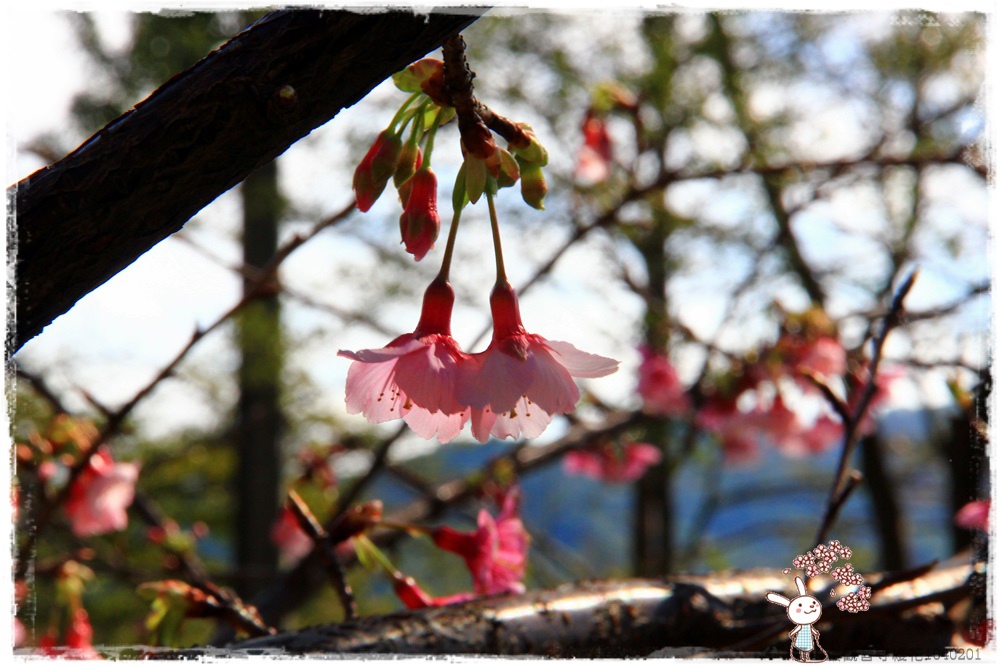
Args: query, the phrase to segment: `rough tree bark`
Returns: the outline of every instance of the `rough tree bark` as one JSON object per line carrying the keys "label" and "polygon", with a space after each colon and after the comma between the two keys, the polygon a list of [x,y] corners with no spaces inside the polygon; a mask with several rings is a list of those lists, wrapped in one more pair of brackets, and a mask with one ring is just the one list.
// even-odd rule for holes
{"label": "rough tree bark", "polygon": [[[670,656],[787,657],[791,625],[782,609],[764,600],[767,591],[790,591],[791,577],[776,570],[745,573],[578,583],[522,595],[490,598],[468,603],[374,617],[237,642],[223,651],[225,655],[296,654],[429,654],[530,655],[554,657],[665,657]],[[944,655],[956,631],[955,616],[961,616],[961,602],[970,598],[970,582],[977,565],[957,559],[926,571],[868,577],[874,591],[870,611],[854,614],[837,610],[828,590],[814,593],[826,606],[818,627],[821,645],[835,658],[850,655]],[[172,653],[173,657],[213,654],[209,648]]]}
{"label": "rough tree bark", "polygon": [[388,76],[442,44],[445,39],[473,22],[485,9],[469,8],[424,16],[403,12],[354,14],[346,11],[284,10],[273,12],[170,81],[55,164],[38,171],[7,190],[16,207],[16,281],[16,322],[9,328],[7,354],[12,354],[76,302],[163,239],[180,229],[195,213],[347,106],[353,105]]}

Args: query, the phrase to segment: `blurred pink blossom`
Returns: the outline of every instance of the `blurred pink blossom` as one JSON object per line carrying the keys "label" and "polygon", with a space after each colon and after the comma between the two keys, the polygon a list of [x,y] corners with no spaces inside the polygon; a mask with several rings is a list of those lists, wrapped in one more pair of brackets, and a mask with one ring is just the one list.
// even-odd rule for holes
{"label": "blurred pink blossom", "polygon": [[520,491],[514,487],[503,497],[501,510],[495,519],[484,509],[480,511],[477,520],[478,528],[470,533],[463,533],[446,526],[435,529],[432,533],[433,540],[439,548],[458,554],[464,559],[472,575],[475,594],[480,595],[524,592],[523,580],[530,537],[526,531],[520,518]]}
{"label": "blurred pink blossom", "polygon": [[140,468],[138,463],[115,463],[107,447],[102,446],[90,457],[88,462],[72,484],[65,507],[71,522],[72,531],[79,537],[83,537],[121,530],[128,526],[127,509],[134,500],[135,488]]}
{"label": "blurred pink blossom", "polygon": [[65,646],[56,646],[57,638],[52,629],[41,637],[38,644],[40,653],[45,656],[85,660],[99,660],[103,658],[94,648],[92,644],[93,632],[86,610],[81,607],[75,610],[65,634]]}
{"label": "blurred pink blossom", "polygon": [[563,458],[563,469],[569,474],[578,474],[610,482],[631,482],[641,477],[650,466],[660,462],[662,458],[660,450],[651,444],[627,442],[618,447],[608,445],[593,449],[576,450],[568,452]]}
{"label": "blurred pink blossom", "polygon": [[738,410],[734,401],[726,399],[710,399],[699,410],[696,416],[696,423],[698,427],[718,437],[726,460],[732,463],[744,462],[756,458],[758,450],[756,416]]}
{"label": "blurred pink blossom", "polygon": [[593,185],[604,181],[610,176],[612,163],[612,145],[605,121],[601,118],[597,117],[592,109],[588,110],[581,128],[584,138],[584,143],[578,155],[575,171],[575,179],[586,185]]}
{"label": "blurred pink blossom", "polygon": [[800,349],[794,360],[793,370],[805,370],[820,376],[833,377],[841,376],[846,372],[847,364],[847,356],[845,350],[839,341],[831,337],[824,336],[808,342]]}
{"label": "blurred pink blossom", "polygon": [[841,424],[825,416],[819,417],[811,426],[807,426],[796,412],[789,409],[785,403],[783,397],[779,394],[769,409],[758,411],[756,422],[760,433],[786,454],[801,455],[823,451],[833,444],[841,437],[843,429]]}
{"label": "blurred pink blossom", "polygon": [[651,350],[644,345],[640,350],[642,361],[639,366],[637,391],[644,401],[644,409],[651,414],[670,416],[678,416],[690,409],[690,401],[683,386],[680,382],[674,368],[667,357]]}
{"label": "blurred pink blossom", "polygon": [[955,524],[964,528],[980,530],[986,532],[989,528],[988,524],[991,500],[981,500],[970,502],[963,506],[955,515]]}
{"label": "blurred pink blossom", "polygon": [[302,529],[292,510],[287,507],[283,507],[271,530],[271,538],[274,544],[279,548],[282,558],[290,563],[297,562],[311,552],[314,545],[312,540]]}

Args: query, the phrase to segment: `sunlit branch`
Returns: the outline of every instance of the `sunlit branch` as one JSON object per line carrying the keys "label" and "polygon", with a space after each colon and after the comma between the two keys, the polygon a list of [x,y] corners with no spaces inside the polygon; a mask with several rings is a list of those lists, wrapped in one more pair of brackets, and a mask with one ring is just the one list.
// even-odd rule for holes
{"label": "sunlit branch", "polygon": [[[762,650],[780,633],[788,634],[788,621],[780,612],[761,603],[766,593],[788,584],[780,570],[750,573],[590,582],[388,615],[362,618],[350,622],[313,627],[272,637],[244,641],[228,646],[226,656],[243,651],[279,650],[281,654],[318,654],[323,653],[529,655],[556,657],[658,657],[670,655],[669,649],[697,646],[706,648],[697,657],[733,656],[732,651]],[[928,646],[926,619],[905,612],[933,603],[935,608],[947,607],[970,596],[969,576],[978,565],[956,561],[897,573],[866,575],[873,588],[872,606],[865,616],[864,628],[893,636],[892,646]],[[847,652],[858,646],[857,624],[851,614],[825,614],[824,643]],[[211,655],[211,650],[195,649],[170,653],[175,657]],[[828,589],[817,594],[827,610],[836,608]]]}

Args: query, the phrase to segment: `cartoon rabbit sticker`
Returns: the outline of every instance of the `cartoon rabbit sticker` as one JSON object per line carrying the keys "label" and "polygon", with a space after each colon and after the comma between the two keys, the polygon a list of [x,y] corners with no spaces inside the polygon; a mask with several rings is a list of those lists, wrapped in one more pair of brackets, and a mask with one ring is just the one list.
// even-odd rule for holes
{"label": "cartoon rabbit sticker", "polygon": [[[822,605],[818,599],[807,594],[805,585],[801,577],[795,577],[795,582],[799,595],[791,600],[775,592],[768,592],[765,597],[769,602],[783,606],[787,608],[787,616],[797,626],[788,634],[792,642],[790,649],[790,658],[800,662],[824,662],[829,658],[828,653],[818,644],[819,633],[813,626],[818,620],[822,614]],[[818,659],[811,659],[810,655],[815,648],[823,653],[823,657]],[[798,650],[798,656],[794,653]]]}

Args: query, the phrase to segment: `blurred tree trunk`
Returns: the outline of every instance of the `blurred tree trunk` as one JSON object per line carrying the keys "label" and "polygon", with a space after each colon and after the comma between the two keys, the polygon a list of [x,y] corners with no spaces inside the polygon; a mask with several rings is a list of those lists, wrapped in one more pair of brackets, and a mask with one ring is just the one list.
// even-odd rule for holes
{"label": "blurred tree trunk", "polygon": [[860,446],[865,485],[871,499],[873,512],[877,528],[876,534],[880,543],[880,557],[882,567],[892,570],[905,568],[907,561],[903,530],[903,520],[895,481],[886,469],[884,443],[876,434],[862,439]]}
{"label": "blurred tree trunk", "polygon": [[[236,492],[237,505],[236,544],[239,593],[244,596],[253,595],[270,583],[277,570],[277,550],[270,537],[270,530],[278,513],[281,470],[280,442],[284,426],[280,392],[283,363],[283,348],[280,315],[279,289],[276,279],[272,289],[267,289],[244,308],[237,321],[237,338],[241,357],[236,436],[237,461]],[[243,226],[244,283],[244,294],[253,288],[252,272],[269,264],[277,249],[282,200],[278,186],[278,169],[274,161],[250,174],[242,184]]]}
{"label": "blurred tree trunk", "polygon": [[[636,484],[634,539],[634,568],[636,576],[645,577],[662,575],[671,571],[674,557],[674,512],[672,490],[672,474],[675,462],[671,460],[666,421],[662,421],[646,426],[645,440],[662,448],[663,456],[659,464],[651,466]],[[658,209],[653,212],[657,219],[651,224],[650,229],[635,242],[644,261],[648,277],[644,336],[645,344],[652,350],[664,350],[667,342],[667,260],[665,249],[668,229],[664,211]]]}

